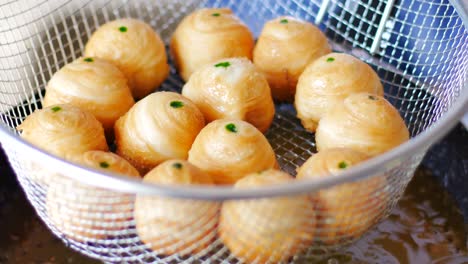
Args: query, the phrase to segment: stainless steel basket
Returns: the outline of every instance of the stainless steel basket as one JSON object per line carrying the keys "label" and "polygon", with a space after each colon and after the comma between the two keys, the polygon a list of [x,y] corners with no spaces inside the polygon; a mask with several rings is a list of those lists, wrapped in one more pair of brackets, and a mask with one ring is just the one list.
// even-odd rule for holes
{"label": "stainless steel basket", "polygon": [[[468,109],[468,25],[467,8],[463,1],[393,0],[319,0],[303,1],[219,0],[161,1],[91,0],[5,0],[0,2],[0,140],[24,190],[39,215],[55,234],[71,247],[87,255],[107,262],[204,263],[237,263],[243,261],[230,252],[217,235],[219,210],[208,219],[193,222],[190,228],[170,229],[179,237],[179,241],[168,239],[166,244],[174,253],[159,254],[142,242],[136,231],[133,215],[135,194],[154,201],[149,203],[148,212],[161,209],[167,204],[173,204],[166,213],[177,216],[187,210],[200,211],[230,201],[248,207],[250,203],[259,204],[286,196],[312,195],[336,186],[356,182],[366,191],[342,197],[337,192],[336,199],[342,199],[348,221],[365,221],[369,228],[386,216],[399,199],[428,148],[451,128]],[[326,34],[335,50],[350,53],[371,64],[378,73],[385,87],[385,96],[400,112],[407,124],[412,136],[410,141],[380,156],[346,171],[338,177],[304,181],[255,189],[238,190],[227,187],[178,187],[144,184],[139,181],[78,166],[48,154],[21,139],[15,129],[27,115],[40,107],[46,83],[59,68],[80,56],[90,35],[100,25],[115,18],[130,17],[142,19],[158,31],[167,43],[176,25],[189,12],[204,6],[215,7],[230,7],[250,28],[257,35],[266,21],[280,15],[296,16],[316,23]],[[278,105],[274,123],[266,135],[275,150],[282,169],[295,176],[295,169],[315,152],[313,135],[304,131],[291,105]],[[333,231],[318,227],[312,241],[293,257],[285,260],[297,263],[315,258],[322,253],[351,242],[363,233],[345,225],[336,233],[332,244],[316,233]],[[267,205],[249,223],[259,230],[278,218],[287,217],[291,212],[272,212]],[[160,89],[180,91],[182,82],[172,67],[171,74]],[[325,221],[331,212],[317,207],[309,220],[316,222]],[[190,240],[192,248],[203,247],[201,251],[177,254],[177,248]],[[69,232],[97,234],[96,239],[84,239],[79,236],[71,236]],[[386,179],[375,186],[367,184],[377,177]],[[48,209],[47,198],[55,200],[55,210]],[[52,214],[58,215],[60,222],[50,220]],[[257,239],[245,233],[245,241]],[[165,236],[161,227],[157,239]],[[285,248],[280,254],[287,255],[289,249]],[[372,203],[377,197],[382,202]]]}

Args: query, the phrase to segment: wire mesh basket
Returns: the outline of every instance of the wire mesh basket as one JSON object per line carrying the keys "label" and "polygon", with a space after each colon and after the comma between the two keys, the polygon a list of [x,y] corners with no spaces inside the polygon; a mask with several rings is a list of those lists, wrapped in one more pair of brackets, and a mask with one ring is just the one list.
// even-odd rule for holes
{"label": "wire mesh basket", "polygon": [[[38,214],[54,233],[75,250],[106,262],[125,263],[173,263],[306,262],[356,239],[386,216],[398,201],[427,149],[450,129],[467,110],[468,40],[466,6],[457,1],[393,0],[310,0],[271,1],[197,0],[184,1],[68,0],[17,0],[0,2],[0,107],[1,115],[0,140],[23,188]],[[81,56],[85,44],[94,30],[104,23],[117,18],[132,17],[146,21],[161,35],[166,44],[178,23],[185,15],[200,7],[228,7],[245,22],[257,37],[266,21],[281,15],[289,15],[313,22],[323,30],[334,50],[355,55],[374,67],[384,85],[386,98],[397,108],[407,124],[412,137],[409,142],[334,177],[315,180],[296,181],[253,189],[239,189],[228,187],[190,187],[156,185],[72,164],[39,149],[21,139],[15,129],[30,113],[41,107],[46,84],[53,74],[63,66]],[[291,104],[278,104],[273,124],[266,135],[274,150],[281,168],[292,175],[315,151],[314,136],[303,129]],[[348,186],[353,192],[332,192],[333,199],[342,204],[340,223],[328,223],[337,212],[323,207],[313,207],[303,199]],[[160,89],[180,92],[183,82],[171,65],[170,75]],[[139,225],[146,231],[136,230]]]}

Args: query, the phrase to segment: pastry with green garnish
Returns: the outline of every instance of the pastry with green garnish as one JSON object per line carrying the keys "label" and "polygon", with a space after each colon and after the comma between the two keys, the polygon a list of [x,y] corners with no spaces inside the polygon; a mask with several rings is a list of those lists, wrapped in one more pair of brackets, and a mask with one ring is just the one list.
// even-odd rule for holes
{"label": "pastry with green garnish", "polygon": [[52,105],[36,111],[29,115],[17,128],[22,138],[34,145],[56,156],[67,159],[91,150],[108,150],[108,148],[102,125],[91,112],[85,110],[73,105],[67,104],[61,104],[59,105]]}
{"label": "pastry with green garnish", "polygon": [[127,18],[112,21],[105,24],[100,27],[93,33],[85,47],[85,56],[103,58],[113,63],[123,72],[127,79],[133,95],[135,99],[140,99],[157,89],[166,78],[169,72],[169,68],[164,44],[158,33],[154,31],[150,25],[140,20]]}
{"label": "pastry with green garnish", "polygon": [[157,92],[149,95],[135,104],[129,111],[116,122],[115,129],[115,136],[117,149],[117,153],[128,160],[143,174],[147,172],[162,162],[169,159],[186,159],[190,148],[199,131],[204,127],[205,123],[203,115],[196,105],[189,99],[177,93],[171,92]]}
{"label": "pastry with green garnish", "polygon": [[228,118],[244,120],[252,124],[262,132],[266,132],[270,126],[274,116],[275,110],[273,101],[268,83],[265,77],[252,62],[245,58],[227,58],[212,62],[202,67],[198,71],[194,72],[188,82],[183,87],[182,94],[193,101],[197,105],[204,115],[207,122],[219,119]]}
{"label": "pastry with green garnish", "polygon": [[110,62],[99,58],[89,57],[80,58],[66,65],[53,75],[46,88],[46,93],[43,102],[44,106],[67,103],[72,104],[89,111],[102,123],[108,138],[113,138],[113,127],[116,120],[125,113],[133,106],[134,102],[131,92],[124,74],[114,65]]}
{"label": "pastry with green garnish", "polygon": [[78,155],[73,158],[72,161],[78,164],[89,167],[106,172],[112,173],[116,173],[127,176],[135,177],[139,177],[140,175],[136,168],[131,165],[128,161],[114,153],[110,152],[102,151],[88,151],[80,155]]}
{"label": "pastry with green garnish", "polygon": [[241,120],[231,119],[221,119],[212,122],[202,129],[196,138],[189,152],[188,161],[202,170],[211,175],[215,183],[220,184],[233,184],[247,174],[278,167],[274,151],[265,137],[259,130],[249,123]]}
{"label": "pastry with green garnish", "polygon": [[[216,201],[212,201],[181,199],[158,196],[137,195],[135,203],[135,208],[134,215],[136,230],[142,242],[146,244],[154,253],[162,255],[171,255],[176,254],[182,256],[198,253],[206,249],[213,243],[216,238],[216,229],[218,221],[218,215],[220,203]],[[143,182],[152,184],[165,185],[176,185],[187,187],[198,185],[204,185],[208,187],[213,185],[213,181],[210,176],[185,160],[168,160],[159,165],[144,176]]]}
{"label": "pastry with green garnish", "polygon": [[[128,221],[132,218],[134,198],[132,194],[116,192],[106,189],[86,184],[68,177],[57,175],[54,179],[48,186],[46,201],[47,215],[49,220],[60,233],[75,241],[85,242],[89,241],[104,240],[110,236],[117,236],[124,230],[131,228],[132,223]],[[82,166],[105,172],[118,174],[122,176],[126,176],[137,179],[141,178],[138,172],[129,162],[113,153],[102,151],[89,151],[75,156],[72,161]]]}
{"label": "pastry with green garnish", "polygon": [[248,27],[228,8],[204,8],[195,11],[184,18],[177,27],[171,38],[170,47],[175,63],[179,73],[184,80],[188,82],[190,75],[201,67],[207,64],[220,59],[228,57],[244,57],[252,60],[252,53],[254,45],[254,38]]}
{"label": "pastry with green garnish", "polygon": [[330,53],[320,57],[310,64],[299,77],[294,103],[298,117],[306,129],[314,133],[317,128],[318,123],[325,114],[351,94],[362,92],[366,92],[382,96],[384,91],[379,77],[372,67],[354,56],[342,53]]}
{"label": "pastry with green garnish", "polygon": [[297,82],[300,75],[309,63],[323,55],[331,52],[327,39],[320,29],[309,22],[291,17],[279,17],[265,23],[257,42],[253,54],[253,60],[255,64],[265,75],[271,88],[274,100],[292,102],[294,98]]}
{"label": "pastry with green garnish", "polygon": [[[349,241],[358,238],[376,223],[383,215],[387,207],[387,203],[390,193],[386,192],[385,188],[388,184],[383,176],[378,175],[355,182],[346,183],[329,188],[322,189],[310,195],[311,202],[316,209],[317,215],[317,229],[314,240],[320,243],[328,245],[338,244],[342,241]],[[299,180],[321,180],[338,176],[344,171],[356,165],[369,159],[369,156],[361,152],[348,148],[331,148],[319,152],[311,157],[298,169],[298,173],[296,177]]]}

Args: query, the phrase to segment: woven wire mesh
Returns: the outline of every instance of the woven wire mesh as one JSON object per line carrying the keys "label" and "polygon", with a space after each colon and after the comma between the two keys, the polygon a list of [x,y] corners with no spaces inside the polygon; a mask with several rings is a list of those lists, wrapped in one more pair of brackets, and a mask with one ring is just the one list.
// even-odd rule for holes
{"label": "woven wire mesh", "polygon": [[[210,0],[204,1],[126,1],[122,0],[74,1],[24,1],[0,3],[0,116],[4,128],[14,131],[27,115],[40,108],[46,84],[54,72],[80,56],[89,37],[98,26],[115,18],[132,17],[144,20],[160,33],[166,44],[178,23],[185,15],[199,7],[230,7],[249,27],[257,37],[265,22],[280,15],[291,15],[315,22],[326,34],[335,50],[353,54],[372,65],[379,75],[385,87],[385,96],[401,113],[413,137],[423,132],[447,112],[462,92],[468,68],[468,35],[462,21],[448,1],[387,1],[379,0],[357,1],[259,1]],[[183,237],[177,241],[169,238],[165,243],[164,226],[152,227],[156,232],[156,241],[144,244],[138,233],[134,216],[135,193],[122,193],[102,189],[74,181],[47,165],[30,159],[25,151],[17,149],[6,140],[3,145],[24,189],[39,215],[55,234],[71,247],[85,254],[108,262],[205,263],[236,263],[244,261],[231,252],[217,234],[222,232],[217,221],[222,211],[220,202],[185,200],[174,201],[177,206],[166,208],[166,214],[182,214],[201,208],[215,208],[196,221],[180,226],[171,237]],[[422,148],[409,158],[388,164],[381,174],[352,184],[368,191],[347,195],[335,194],[337,200],[343,200],[343,223],[363,222],[362,226],[349,225],[320,227],[337,213],[320,207],[315,208],[305,217],[315,224],[312,242],[305,240],[295,242],[301,250],[290,254],[296,256],[283,260],[300,263],[312,259],[337,247],[351,242],[389,213],[398,200],[425,152]],[[295,176],[296,168],[316,152],[313,136],[302,128],[291,105],[277,105],[275,119],[267,135],[282,169]],[[281,219],[289,216],[292,212],[277,212],[270,206],[260,207],[259,213],[244,224],[246,230],[251,225],[258,229]],[[180,91],[183,83],[171,65],[171,73],[160,90]],[[247,232],[238,244],[249,255],[256,256],[248,246],[247,240],[263,241]],[[250,201],[236,201],[241,210],[249,211],[249,205],[269,201],[254,199]],[[165,244],[166,250],[154,249],[154,244]],[[317,197],[328,189],[309,194],[313,199]],[[287,248],[281,254],[286,257],[293,249]],[[173,199],[165,197],[147,197],[151,199]],[[376,41],[380,27],[380,41]]]}

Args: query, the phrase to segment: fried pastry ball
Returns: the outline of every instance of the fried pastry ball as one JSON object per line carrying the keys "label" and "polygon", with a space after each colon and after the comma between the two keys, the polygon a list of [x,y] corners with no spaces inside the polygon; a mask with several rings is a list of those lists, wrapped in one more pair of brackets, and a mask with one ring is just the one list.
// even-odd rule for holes
{"label": "fried pastry ball", "polygon": [[370,66],[353,56],[341,53],[331,53],[317,59],[308,66],[300,76],[295,97],[295,107],[297,111],[297,115],[306,129],[314,133],[319,121],[332,107],[341,102],[351,94],[355,93],[364,92],[372,93],[381,96],[383,95],[383,88],[380,80],[378,76]]}
{"label": "fried pastry ball", "polygon": [[204,65],[223,58],[234,57],[245,57],[252,60],[252,53],[254,45],[254,37],[248,28],[230,9],[224,8],[207,8],[197,10],[184,18],[177,28],[172,37],[170,45],[171,52],[178,70],[182,78],[187,81],[193,72],[197,70]]}
{"label": "fried pastry ball", "polygon": [[[98,239],[103,239],[112,235],[117,235],[124,230],[130,228],[134,200],[133,195],[116,192],[85,184],[64,176],[56,176],[49,186],[47,192],[46,205],[48,217],[55,227],[65,235],[77,241],[90,241]],[[122,158],[113,153],[101,151],[88,151],[83,154],[75,156],[72,160],[78,164],[103,171],[107,171],[135,178],[139,178],[139,173],[132,165]]]}
{"label": "fried pastry ball", "polygon": [[128,19],[120,19],[109,22],[101,26],[93,33],[85,47],[85,56],[90,57],[97,57],[105,59],[113,63],[123,72],[127,79],[133,95],[136,99],[140,99],[155,90],[167,77],[169,72],[169,68],[164,44],[159,35],[147,24],[142,21],[126,18]]}
{"label": "fried pastry ball", "polygon": [[[356,182],[342,184],[331,188],[321,190],[310,195],[317,215],[317,226],[315,238],[318,241],[325,244],[338,244],[342,242],[346,242],[359,237],[373,225],[383,213],[386,207],[387,195],[384,191],[386,181],[384,177],[378,176]],[[298,170],[297,179],[319,179],[328,177],[332,177],[339,174],[344,170],[368,159],[369,157],[363,153],[347,148],[334,148],[324,150],[314,155],[305,162]]]}
{"label": "fried pastry ball", "polygon": [[326,114],[320,121],[316,134],[316,139],[317,149],[320,151],[331,148],[342,147],[346,147],[360,151],[370,156],[374,156],[387,151],[403,143],[409,139],[409,132],[404,121],[397,110],[383,97],[368,93],[352,94]]}
{"label": "fried pastry ball", "polygon": [[[137,195],[134,215],[137,233],[142,241],[157,254],[170,255],[175,254],[186,255],[200,252],[211,244],[216,236],[216,228],[218,221],[219,207],[219,203],[207,201]],[[213,184],[211,177],[186,161],[182,160],[169,160],[162,163],[148,173],[144,178],[143,182],[167,185],[209,185]]]}
{"label": "fried pastry ball", "polygon": [[53,75],[47,86],[43,105],[48,106],[58,104],[69,103],[91,112],[102,123],[107,134],[111,134],[116,120],[130,109],[134,102],[130,89],[127,84],[127,80],[121,71],[111,63],[101,59],[90,57],[80,58],[71,63],[66,65]]}
{"label": "fried pastry ball", "polygon": [[221,119],[212,122],[202,129],[193,144],[189,152],[188,161],[204,171],[211,175],[215,183],[220,184],[233,184],[247,174],[267,169],[278,167],[274,151],[263,134],[252,125],[244,121],[231,119]]}
{"label": "fried pastry ball", "polygon": [[263,74],[246,58],[230,58],[220,60],[206,65],[199,70],[193,73],[190,79],[183,87],[182,94],[193,101],[200,109],[208,122],[218,119],[228,118],[244,120],[256,126],[261,132],[265,132],[269,127],[272,122],[275,111],[274,105],[268,84]]}
{"label": "fried pastry ball", "polygon": [[[306,194],[299,196],[290,196],[245,200],[225,201],[222,207],[218,235],[234,256],[250,263],[274,263],[285,262],[293,256],[305,250],[312,244],[315,230],[315,215],[312,205]],[[235,184],[234,188],[239,189],[253,188],[278,184],[287,184],[294,180],[291,176],[283,172],[275,170],[267,170],[262,172],[250,174],[241,179]]]}
{"label": "fried pastry ball", "polygon": [[59,105],[52,105],[41,110],[37,110],[26,118],[21,125],[16,128],[20,131],[23,139],[50,153],[69,160],[74,155],[83,153],[90,150],[108,150],[103,128],[101,123],[89,112],[72,105],[65,104]]}
{"label": "fried pastry ball", "polygon": [[143,174],[147,172],[163,161],[175,158],[186,159],[190,148],[198,133],[204,126],[205,124],[203,115],[193,102],[179,94],[172,92],[159,92],[149,95],[135,104],[129,111],[116,122],[115,129],[115,134],[117,149],[117,153],[128,160]]}
{"label": "fried pastry ball", "polygon": [[331,52],[330,47],[324,34],[316,27],[311,23],[290,17],[280,17],[269,21],[265,24],[256,44],[253,55],[253,60],[255,64],[265,75],[271,88],[272,94],[274,99],[280,101],[293,101],[299,76],[303,72],[307,65],[317,58]]}

